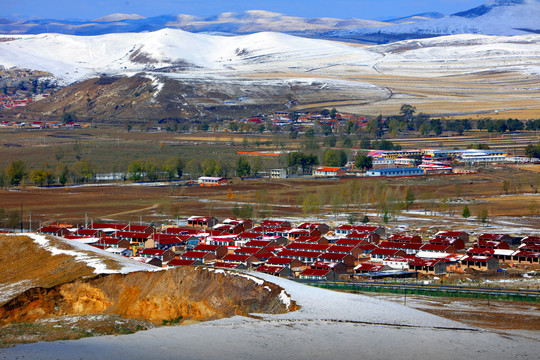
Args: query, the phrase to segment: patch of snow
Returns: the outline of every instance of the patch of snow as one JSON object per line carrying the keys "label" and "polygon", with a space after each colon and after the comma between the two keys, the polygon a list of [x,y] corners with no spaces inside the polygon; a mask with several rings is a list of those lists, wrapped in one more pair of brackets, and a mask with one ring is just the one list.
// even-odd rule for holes
{"label": "patch of snow", "polygon": [[24,280],[14,283],[10,283],[0,284],[0,304],[6,302],[21,293],[33,287],[32,281],[28,280]]}
{"label": "patch of snow", "polygon": [[[122,273],[123,274],[138,271],[156,271],[161,269],[154,266],[143,264],[108,252],[79,242],[65,242],[80,251],[72,250],[66,250],[55,248],[44,235],[32,233],[25,233],[23,234],[13,234],[18,236],[22,235],[30,237],[36,243],[48,251],[53,255],[57,255],[62,254],[74,257],[76,261],[83,262],[87,265],[94,268],[94,272],[97,274]],[[121,268],[120,270],[110,269],[107,266],[103,261],[107,258],[114,260]],[[59,241],[66,241],[61,239],[59,237]]]}

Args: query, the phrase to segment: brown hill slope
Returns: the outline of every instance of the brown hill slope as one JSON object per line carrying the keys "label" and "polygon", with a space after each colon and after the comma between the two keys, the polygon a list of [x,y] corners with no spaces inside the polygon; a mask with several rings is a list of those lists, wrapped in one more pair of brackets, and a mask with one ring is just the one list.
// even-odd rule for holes
{"label": "brown hill slope", "polygon": [[294,302],[289,306],[282,301],[283,289],[276,285],[245,274],[203,267],[187,267],[153,272],[141,271],[124,274],[106,274],[96,275],[93,268],[69,253],[83,254],[85,260],[98,261],[106,271],[119,271],[126,265],[113,257],[91,251],[84,251],[70,245],[68,241],[48,237],[48,248],[67,250],[68,254],[53,254],[28,236],[11,236],[1,235],[0,240],[0,287],[0,347],[18,343],[67,338],[77,338],[91,334],[114,334],[134,331],[161,324],[211,320],[236,315],[248,315],[252,313],[282,313],[296,309]]}

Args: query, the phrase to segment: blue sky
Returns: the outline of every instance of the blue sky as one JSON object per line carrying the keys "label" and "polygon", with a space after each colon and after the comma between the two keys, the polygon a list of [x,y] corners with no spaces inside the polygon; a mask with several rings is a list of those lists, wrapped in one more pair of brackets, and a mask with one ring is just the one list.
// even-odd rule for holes
{"label": "blue sky", "polygon": [[400,17],[424,12],[435,11],[448,14],[468,9],[484,3],[488,0],[442,0],[438,1],[418,0],[262,0],[236,0],[232,1],[214,0],[98,0],[1,0],[0,17],[46,18],[65,19],[71,18],[84,19],[91,19],[114,13],[135,13],[147,17],[169,14],[187,14],[206,17],[229,11],[237,12],[247,10],[265,10],[303,17],[326,17],[372,19],[382,20],[392,17]]}

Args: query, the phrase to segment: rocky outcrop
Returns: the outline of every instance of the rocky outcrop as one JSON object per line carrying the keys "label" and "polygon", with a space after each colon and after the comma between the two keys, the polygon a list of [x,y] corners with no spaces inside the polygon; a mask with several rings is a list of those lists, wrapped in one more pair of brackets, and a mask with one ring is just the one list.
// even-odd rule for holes
{"label": "rocky outcrop", "polygon": [[33,288],[12,299],[0,307],[0,325],[15,322],[29,322],[44,318],[71,315],[80,315],[99,314],[108,315],[115,314],[125,318],[147,320],[158,323],[175,319],[205,321],[236,315],[247,315],[251,313],[282,313],[296,309],[295,303],[285,304],[282,300],[283,289],[276,285],[244,274],[201,267],[189,267],[156,272],[139,272],[127,274],[102,275],[89,279],[81,279],[49,288]]}

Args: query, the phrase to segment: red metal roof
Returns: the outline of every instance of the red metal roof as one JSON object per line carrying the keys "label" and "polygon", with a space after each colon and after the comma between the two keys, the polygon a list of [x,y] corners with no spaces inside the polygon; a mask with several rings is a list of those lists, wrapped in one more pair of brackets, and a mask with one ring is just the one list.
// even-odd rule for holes
{"label": "red metal roof", "polygon": [[169,266],[190,266],[199,261],[197,260],[178,259],[173,259],[166,264]]}
{"label": "red metal roof", "polygon": [[505,234],[495,234],[485,233],[478,236],[479,241],[480,240],[496,240],[500,241],[505,238],[509,237],[509,235]]}
{"label": "red metal roof", "polygon": [[436,237],[458,237],[465,232],[457,231],[441,231],[436,234]]}
{"label": "red metal roof", "polygon": [[527,236],[521,240],[523,244],[524,243],[540,243],[540,236]]}
{"label": "red metal roof", "polygon": [[247,261],[250,257],[255,256],[256,258],[256,255],[248,255],[232,254],[228,254],[221,260],[226,261],[238,261],[242,262]]}
{"label": "red metal roof", "polygon": [[128,224],[122,224],[104,223],[92,223],[90,227],[94,229],[104,229],[108,228],[112,229],[121,230],[128,226],[126,225]]}
{"label": "red metal roof", "polygon": [[196,251],[207,252],[211,252],[215,251],[221,247],[223,246],[221,245],[213,245],[203,244],[199,244],[192,250]]}
{"label": "red metal roof", "polygon": [[264,247],[269,246],[274,242],[270,240],[251,240],[247,242],[246,242],[245,246],[248,247],[255,247],[260,248]]}
{"label": "red metal roof", "polygon": [[281,257],[292,257],[296,258],[298,257],[315,258],[319,257],[322,253],[323,252],[315,251],[305,251],[297,250],[285,249],[280,252],[277,255]]}
{"label": "red metal roof", "polygon": [[274,266],[264,265],[260,265],[256,270],[256,271],[270,274],[278,274],[285,269],[285,267],[279,266]]}
{"label": "red metal roof", "polygon": [[357,246],[361,245],[368,244],[368,242],[364,240],[356,239],[351,239],[347,237],[348,238],[343,238],[339,240],[334,244],[339,245],[346,245]]}
{"label": "red metal roof", "polygon": [[167,251],[165,250],[150,248],[148,249],[144,249],[141,253],[141,254],[150,255],[162,255]]}
{"label": "red metal roof", "polygon": [[262,251],[262,248],[250,247],[240,247],[234,251],[234,253],[239,254],[255,254]]}
{"label": "red metal roof", "polygon": [[493,255],[495,251],[491,248],[470,248],[465,252],[468,254],[472,254],[489,255]]}
{"label": "red metal roof", "polygon": [[164,230],[163,230],[162,234],[167,234],[188,235],[194,235],[199,233],[203,231],[189,228],[169,227]]}
{"label": "red metal roof", "polygon": [[329,252],[348,253],[352,252],[356,247],[357,246],[352,246],[336,244],[335,245],[331,245],[327,250]]}
{"label": "red metal roof", "polygon": [[345,224],[336,228],[336,229],[348,231],[352,231],[360,233],[371,233],[375,231],[381,227],[375,226],[362,226]]}
{"label": "red metal roof", "polygon": [[461,259],[461,262],[467,261],[482,262],[487,262],[493,257],[489,256],[476,256],[468,255]]}
{"label": "red metal roof", "polygon": [[434,259],[436,260],[428,259],[424,259],[416,257],[409,262],[409,265],[414,266],[423,266],[432,267],[436,265],[436,264],[440,262],[440,260]]}
{"label": "red metal roof", "polygon": [[287,265],[288,265],[296,259],[292,258],[282,258],[274,256],[274,257],[269,258],[266,262],[268,264]]}
{"label": "red metal roof", "polygon": [[321,251],[327,251],[328,249],[331,245],[327,244],[310,243],[300,242],[294,242],[286,246],[287,249],[298,250]]}
{"label": "red metal roof", "polygon": [[131,232],[123,231],[117,231],[114,236],[128,238],[145,239],[149,239],[152,235],[151,233]]}
{"label": "red metal roof", "polygon": [[420,243],[405,243],[395,242],[385,241],[378,244],[379,248],[401,249],[408,249],[417,250],[421,248],[424,244]]}
{"label": "red metal roof", "polygon": [[230,269],[236,269],[239,265],[240,264],[231,263],[221,262],[217,262],[212,265],[215,267]]}
{"label": "red metal roof", "polygon": [[394,256],[400,252],[401,252],[401,250],[395,249],[388,249],[376,248],[369,254],[377,255],[381,255]]}
{"label": "red metal roof", "polygon": [[421,243],[422,241],[421,237],[417,235],[405,235],[397,234],[393,234],[387,238],[388,241],[399,242],[414,242]]}
{"label": "red metal roof", "polygon": [[447,252],[451,246],[452,245],[443,245],[429,244],[425,244],[419,249],[422,251],[426,251],[443,252]]}
{"label": "red metal roof", "polygon": [[366,263],[362,263],[358,265],[353,269],[356,270],[371,272],[380,271],[381,269],[385,267],[385,265],[379,264]]}
{"label": "red metal roof", "polygon": [[[261,233],[248,232],[244,232],[239,234],[239,238],[244,239],[259,239],[263,236],[262,235]],[[255,240],[250,240],[253,241]],[[260,241],[262,241],[261,239]]]}
{"label": "red metal roof", "polygon": [[319,256],[318,259],[325,260],[329,260],[336,261],[336,260],[343,261],[347,256],[351,256],[349,254],[337,253],[324,253]]}
{"label": "red metal roof", "polygon": [[322,269],[313,269],[307,268],[309,269],[305,269],[300,275],[314,276],[318,276],[323,277],[327,275],[332,270]]}
{"label": "red metal roof", "polygon": [[181,255],[181,258],[190,258],[203,259],[211,253],[207,251],[186,251],[185,253]]}

